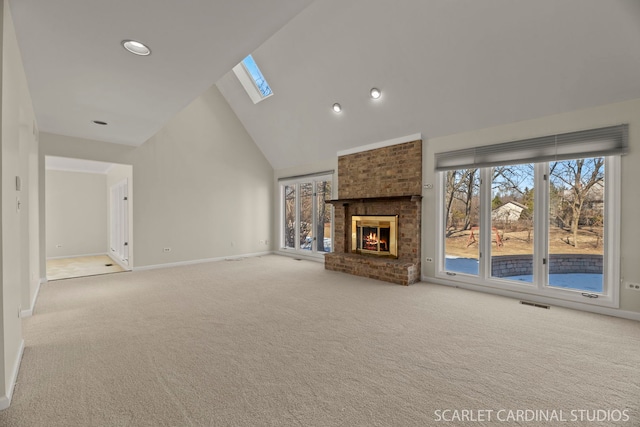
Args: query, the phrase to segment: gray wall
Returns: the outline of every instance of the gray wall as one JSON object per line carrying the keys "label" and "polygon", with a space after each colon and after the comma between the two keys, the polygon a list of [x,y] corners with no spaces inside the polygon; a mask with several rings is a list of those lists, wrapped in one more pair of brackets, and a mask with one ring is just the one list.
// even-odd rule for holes
{"label": "gray wall", "polygon": [[45,200],[46,222],[46,258],[52,258],[99,254],[107,254],[108,238],[107,227],[108,221],[107,190],[107,175],[98,173],[73,172],[56,170],[47,170],[45,174],[46,195]]}
{"label": "gray wall", "polygon": [[[133,147],[58,135],[41,133],[40,156],[50,155],[126,164],[133,166],[133,208],[134,268],[148,266],[263,252],[270,250],[261,240],[272,241],[273,205],[273,170],[235,115],[216,87],[212,87],[173,118],[153,137],[139,147]],[[41,245],[41,259],[45,257],[44,241]],[[172,252],[163,252],[164,247],[170,247]],[[40,198],[44,198],[44,189],[41,189]]]}

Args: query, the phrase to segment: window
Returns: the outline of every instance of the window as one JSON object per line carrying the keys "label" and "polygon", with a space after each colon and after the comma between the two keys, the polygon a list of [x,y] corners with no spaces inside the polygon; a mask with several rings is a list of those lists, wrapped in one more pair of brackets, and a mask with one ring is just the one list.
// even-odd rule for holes
{"label": "window", "polygon": [[332,251],[332,206],[324,202],[331,199],[332,191],[332,176],[323,174],[317,176],[293,178],[281,180],[280,186],[281,190],[282,223],[281,234],[281,249],[300,253],[313,254],[321,254]]}
{"label": "window", "polygon": [[[445,235],[445,269],[448,271],[462,273],[477,276],[479,271],[479,252],[477,242],[479,235],[478,231],[479,217],[479,192],[480,186],[479,171],[476,167],[471,169],[453,170],[446,172],[445,197],[444,203],[446,224]],[[461,229],[469,232],[460,233]]]}
{"label": "window", "polygon": [[440,233],[438,275],[447,279],[570,300],[617,307],[619,282],[619,157],[627,151],[627,126],[617,126],[453,152],[436,154],[436,167],[439,171]]}
{"label": "window", "polygon": [[490,216],[491,224],[491,277],[506,280],[512,280],[530,283],[533,281],[534,253],[534,215],[535,199],[534,164],[509,165],[491,168],[491,212]]}
{"label": "window", "polygon": [[248,55],[244,60],[233,68],[233,70],[242,85],[254,103],[255,104],[272,95],[274,95],[271,88],[264,77],[257,64],[251,55]]}
{"label": "window", "polygon": [[[601,157],[554,162],[549,164],[549,211],[547,219],[548,223],[549,259],[549,286],[599,293],[603,293],[603,277],[602,272],[604,253],[604,245],[603,241],[605,218],[605,159]],[[563,255],[570,252],[571,256]],[[570,266],[567,272],[566,266]]]}

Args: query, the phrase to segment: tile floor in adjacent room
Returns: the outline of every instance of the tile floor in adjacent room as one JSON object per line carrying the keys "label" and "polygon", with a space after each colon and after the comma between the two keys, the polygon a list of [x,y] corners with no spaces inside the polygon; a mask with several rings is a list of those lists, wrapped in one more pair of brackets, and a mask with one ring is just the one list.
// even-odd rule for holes
{"label": "tile floor in adjacent room", "polygon": [[88,276],[122,272],[127,271],[115,262],[107,255],[98,255],[94,256],[86,256],[69,258],[53,259],[47,260],[47,281]]}

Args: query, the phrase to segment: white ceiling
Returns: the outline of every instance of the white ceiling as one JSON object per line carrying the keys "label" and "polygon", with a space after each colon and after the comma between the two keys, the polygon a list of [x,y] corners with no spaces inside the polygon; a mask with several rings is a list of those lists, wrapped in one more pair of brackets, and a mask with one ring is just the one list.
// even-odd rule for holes
{"label": "white ceiling", "polygon": [[[255,51],[253,55],[274,92],[274,96],[254,105],[231,72],[218,81],[218,86],[252,137],[275,168],[294,166],[334,157],[337,151],[415,133],[430,138],[640,97],[640,0],[536,0],[524,1],[502,0],[322,0],[313,3]],[[375,102],[367,96],[374,85],[383,91],[383,98]],[[334,101],[342,104],[343,112],[337,115],[330,110]]]}
{"label": "white ceiling", "polygon": [[[9,0],[40,131],[139,146],[159,130],[170,118],[203,92],[311,2],[311,0],[197,0],[171,1],[144,0]],[[147,57],[138,57],[125,51],[120,44],[123,39],[136,39],[149,45],[153,54]],[[94,125],[93,120],[107,121],[109,126]]]}

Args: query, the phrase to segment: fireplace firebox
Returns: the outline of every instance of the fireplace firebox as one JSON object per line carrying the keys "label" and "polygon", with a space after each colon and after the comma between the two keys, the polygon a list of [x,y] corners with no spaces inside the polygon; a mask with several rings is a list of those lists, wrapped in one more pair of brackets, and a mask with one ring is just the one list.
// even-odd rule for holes
{"label": "fireplace firebox", "polygon": [[398,215],[390,216],[354,216],[352,218],[352,252],[362,254],[366,254],[384,257],[398,258],[397,244]]}

